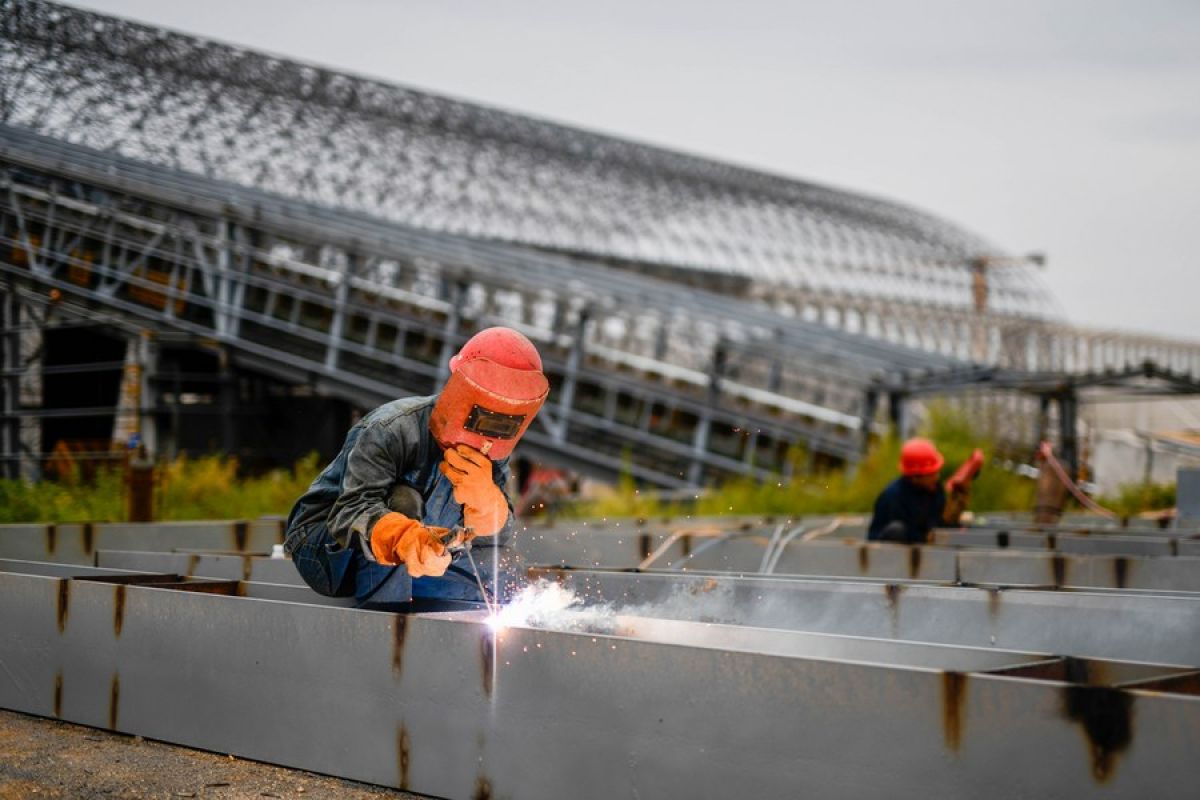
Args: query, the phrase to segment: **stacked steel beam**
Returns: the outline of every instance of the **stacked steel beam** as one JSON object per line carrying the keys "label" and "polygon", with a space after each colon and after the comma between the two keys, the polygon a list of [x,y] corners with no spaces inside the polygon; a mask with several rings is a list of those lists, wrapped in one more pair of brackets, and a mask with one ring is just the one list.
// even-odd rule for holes
{"label": "stacked steel beam", "polygon": [[[1194,587],[1145,591],[1132,570],[1123,588],[968,584],[958,577],[877,578],[846,568],[807,578],[790,572],[818,562],[820,548],[861,553],[852,524],[845,543],[795,537],[769,576],[754,569],[782,538],[776,520],[673,520],[526,530],[516,546],[531,558],[557,553],[559,565],[528,570],[543,591],[572,592],[579,605],[498,625],[482,611],[361,610],[311,592],[268,549],[279,537],[278,522],[0,527],[0,622],[6,632],[0,706],[446,797],[718,796],[738,791],[760,797],[826,796],[980,797],[1190,796],[1199,773],[1192,754],[1200,738],[1200,596]],[[708,542],[758,546],[757,561],[739,549],[735,570],[693,572],[690,567]],[[1014,553],[973,539],[922,549],[998,560]],[[911,563],[913,549],[873,544],[869,559]],[[1138,556],[1149,569],[1192,562],[1187,555]],[[783,522],[805,530],[831,531],[827,520]],[[1083,536],[1076,525],[1041,535]],[[629,570],[657,553],[661,565]],[[1111,534],[1095,528],[1086,535],[1099,543]],[[1174,531],[1175,540],[1192,542],[1196,532]],[[994,531],[944,533],[946,537],[998,534]],[[607,558],[613,569],[586,567]]]}

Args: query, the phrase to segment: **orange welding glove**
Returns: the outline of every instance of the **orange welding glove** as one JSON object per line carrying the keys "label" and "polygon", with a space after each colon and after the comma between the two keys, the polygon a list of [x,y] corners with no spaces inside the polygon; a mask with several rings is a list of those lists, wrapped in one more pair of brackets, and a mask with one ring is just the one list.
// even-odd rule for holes
{"label": "orange welding glove", "polygon": [[387,565],[405,564],[410,577],[439,576],[444,574],[453,559],[431,529],[414,520],[393,511],[385,515],[376,522],[370,534],[371,550],[379,563]]}
{"label": "orange welding glove", "polygon": [[464,444],[445,450],[439,469],[450,481],[454,487],[454,499],[463,506],[464,525],[473,529],[476,535],[489,536],[498,533],[507,521],[509,510],[505,496],[492,479],[492,463],[486,455]]}

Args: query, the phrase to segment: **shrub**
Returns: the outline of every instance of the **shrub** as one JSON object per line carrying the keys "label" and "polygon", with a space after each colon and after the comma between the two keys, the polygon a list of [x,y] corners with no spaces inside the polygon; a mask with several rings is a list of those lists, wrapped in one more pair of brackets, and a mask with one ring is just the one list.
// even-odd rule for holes
{"label": "shrub", "polygon": [[[290,470],[278,469],[259,476],[240,476],[236,458],[213,455],[193,459],[184,456],[158,467],[156,478],[155,515],[160,520],[179,520],[253,518],[267,514],[286,514],[299,496],[304,492],[319,469],[316,453],[312,453],[297,462]],[[119,468],[99,469],[91,481],[83,481],[75,470],[59,481],[27,482],[0,480],[0,523],[28,522],[124,521],[128,518],[124,475]]]}

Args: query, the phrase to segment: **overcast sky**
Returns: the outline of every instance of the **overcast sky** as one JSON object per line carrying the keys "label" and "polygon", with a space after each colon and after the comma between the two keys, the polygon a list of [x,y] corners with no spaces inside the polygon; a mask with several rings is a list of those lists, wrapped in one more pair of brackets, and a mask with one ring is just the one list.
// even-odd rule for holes
{"label": "overcast sky", "polygon": [[1045,251],[1049,260],[1044,277],[1072,322],[1153,332],[1200,340],[1200,2],[1194,0],[1009,0],[1002,2],[775,1],[611,0],[588,2],[517,0],[207,0],[203,3],[156,0],[88,0],[80,5],[550,119],[903,201],[955,221],[1011,252]]}

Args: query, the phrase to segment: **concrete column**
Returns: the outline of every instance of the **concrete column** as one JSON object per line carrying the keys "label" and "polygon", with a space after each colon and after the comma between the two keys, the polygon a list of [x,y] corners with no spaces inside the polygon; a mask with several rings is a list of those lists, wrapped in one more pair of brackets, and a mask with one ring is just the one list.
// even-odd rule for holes
{"label": "concrete column", "polygon": [[889,412],[889,418],[897,436],[903,439],[907,438],[909,433],[909,417],[907,405],[908,396],[903,393],[899,392],[892,392],[888,394]]}
{"label": "concrete column", "polygon": [[461,307],[467,291],[467,285],[460,281],[448,281],[444,283],[443,292],[450,307],[443,329],[442,347],[438,367],[438,385],[434,391],[440,391],[441,386],[450,375],[449,362],[459,349],[458,339],[461,321]]}
{"label": "concrete column", "polygon": [[588,326],[590,318],[590,310],[582,307],[577,321],[571,349],[567,361],[562,384],[558,393],[558,418],[553,430],[553,436],[556,442],[562,443],[566,441],[567,429],[577,383],[577,376],[586,352]]}
{"label": "concrete column", "polygon": [[1077,396],[1071,391],[1058,396],[1061,460],[1067,467],[1072,479],[1078,474],[1078,443],[1076,430],[1077,426]]}
{"label": "concrete column", "polygon": [[0,477],[13,480],[19,476],[19,420],[16,414],[19,403],[19,380],[17,372],[20,368],[19,347],[19,317],[18,304],[12,285],[7,282],[0,286]]}
{"label": "concrete column", "polygon": [[[39,320],[31,306],[18,303],[18,324],[21,329],[18,335],[18,353],[17,366],[20,370],[18,381],[18,407],[39,409],[43,406],[44,320]],[[41,459],[38,455],[42,450],[42,425],[40,417],[29,416],[20,418],[19,428],[20,478],[33,483],[42,479]]]}
{"label": "concrete column", "polygon": [[719,403],[722,379],[726,368],[727,346],[723,339],[719,339],[714,348],[709,374],[708,400],[706,406],[699,416],[693,438],[692,447],[693,458],[689,466],[688,477],[689,485],[698,486],[703,477],[704,457],[707,451],[707,445],[711,430],[711,413]]}
{"label": "concrete column", "polygon": [[[337,368],[345,324],[346,308],[350,286],[350,280],[355,271],[355,259],[353,255],[348,255],[346,265],[335,292],[335,306],[326,350],[325,367],[330,372]],[[457,305],[452,311],[457,315]]]}
{"label": "concrete column", "polygon": [[237,444],[236,436],[237,432],[236,418],[237,394],[236,376],[232,368],[228,351],[223,348],[219,351],[219,370],[218,399],[221,421],[221,445],[222,453],[228,455],[235,452]]}
{"label": "concrete column", "polygon": [[158,403],[157,379],[159,347],[150,330],[143,330],[138,340],[138,359],[141,366],[141,378],[139,412],[141,438],[146,452],[151,461],[155,460],[158,454],[159,441],[156,411]]}

